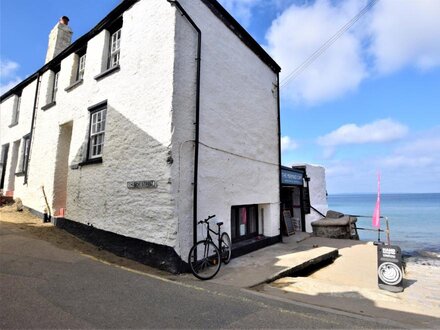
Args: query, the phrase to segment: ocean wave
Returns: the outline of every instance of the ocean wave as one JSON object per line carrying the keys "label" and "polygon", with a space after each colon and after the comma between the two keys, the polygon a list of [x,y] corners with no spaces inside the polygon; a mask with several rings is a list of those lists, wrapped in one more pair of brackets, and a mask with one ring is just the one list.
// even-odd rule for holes
{"label": "ocean wave", "polygon": [[422,250],[404,251],[403,254],[403,258],[405,262],[415,263],[417,264],[433,266],[440,267],[440,251],[436,249],[437,250]]}

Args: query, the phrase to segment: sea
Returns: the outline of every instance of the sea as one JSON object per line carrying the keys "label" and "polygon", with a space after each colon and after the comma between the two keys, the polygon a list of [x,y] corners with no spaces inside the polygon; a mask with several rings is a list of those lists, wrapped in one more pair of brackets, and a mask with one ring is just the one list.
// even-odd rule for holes
{"label": "sea", "polygon": [[[406,261],[436,266],[440,266],[440,193],[415,193],[411,194],[380,194],[381,201],[380,207],[381,215],[388,218],[390,233],[390,241],[392,245],[398,245],[402,249],[402,253]],[[373,229],[372,222],[372,215],[376,204],[377,194],[329,194],[328,199],[329,209],[346,214],[365,216],[363,217],[358,217],[357,227]],[[378,241],[378,236],[377,231],[358,230],[360,240],[369,241]],[[386,226],[386,219],[381,219],[381,229],[385,230]],[[386,242],[386,237],[385,232],[381,232],[380,239],[382,242]]]}

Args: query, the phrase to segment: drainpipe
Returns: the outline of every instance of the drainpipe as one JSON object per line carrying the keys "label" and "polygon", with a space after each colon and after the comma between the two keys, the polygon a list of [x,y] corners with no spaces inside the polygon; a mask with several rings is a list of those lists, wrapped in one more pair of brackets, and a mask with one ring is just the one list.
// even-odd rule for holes
{"label": "drainpipe", "polygon": [[196,60],[197,62],[196,102],[196,108],[195,131],[195,146],[194,175],[193,206],[193,245],[197,244],[197,204],[198,174],[199,152],[199,134],[200,100],[200,94],[201,60],[201,45],[202,35],[201,31],[195,23],[177,0],[167,0],[170,4],[174,5],[178,8],[181,13],[193,27],[196,31],[198,35],[197,56]]}
{"label": "drainpipe", "polygon": [[282,224],[282,219],[281,198],[282,181],[281,170],[281,134],[280,113],[280,86],[279,71],[277,74],[277,109],[278,115],[277,113],[278,129],[278,137],[279,163],[279,167],[278,171],[279,175],[279,199],[280,203],[279,207],[280,211],[280,233],[279,235],[281,243],[282,241],[282,230],[281,232]]}
{"label": "drainpipe", "polygon": [[39,74],[38,72],[36,81],[37,81],[34,99],[33,110],[32,117],[30,134],[29,141],[29,151],[27,156],[28,158],[26,164],[25,173],[24,184],[27,184],[28,180],[28,171],[30,152],[32,143],[34,127],[35,120],[37,107],[38,94],[39,90],[40,80],[40,72]]}

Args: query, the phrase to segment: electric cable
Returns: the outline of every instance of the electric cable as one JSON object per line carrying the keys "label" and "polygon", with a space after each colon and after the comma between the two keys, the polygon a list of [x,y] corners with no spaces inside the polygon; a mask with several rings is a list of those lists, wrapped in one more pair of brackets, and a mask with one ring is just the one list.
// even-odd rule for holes
{"label": "electric cable", "polygon": [[365,14],[380,0],[371,0],[362,10],[342,27],[329,39],[318,49],[312,54],[300,65],[289,74],[285,77],[281,83],[280,87],[286,86],[289,82],[297,77],[307,68],[318,58],[331,46],[348,30]]}

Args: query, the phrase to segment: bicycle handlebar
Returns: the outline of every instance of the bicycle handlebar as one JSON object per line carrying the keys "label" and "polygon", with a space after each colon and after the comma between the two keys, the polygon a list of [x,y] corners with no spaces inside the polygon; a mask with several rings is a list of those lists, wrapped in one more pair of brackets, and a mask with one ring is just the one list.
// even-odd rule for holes
{"label": "bicycle handlebar", "polygon": [[198,224],[201,224],[206,223],[211,219],[215,217],[215,215],[210,215],[212,216],[208,216],[208,218],[204,220],[199,221]]}

